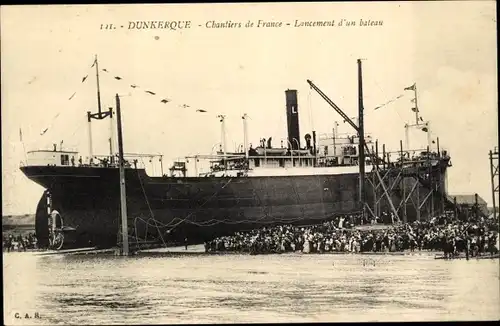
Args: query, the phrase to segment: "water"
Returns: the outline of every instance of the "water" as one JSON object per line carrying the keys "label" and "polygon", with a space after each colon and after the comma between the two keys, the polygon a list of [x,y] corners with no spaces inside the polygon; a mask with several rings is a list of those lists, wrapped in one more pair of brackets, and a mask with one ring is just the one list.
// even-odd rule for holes
{"label": "water", "polygon": [[[258,256],[243,255],[152,257],[72,256],[37,256],[33,253],[4,253],[4,324],[115,324],[196,323],[381,321],[448,320],[500,320],[499,260],[435,260],[432,254],[418,254],[410,256],[319,255],[290,254]],[[24,319],[26,313],[33,317],[36,312],[40,318]],[[22,319],[14,318],[17,312]]]}

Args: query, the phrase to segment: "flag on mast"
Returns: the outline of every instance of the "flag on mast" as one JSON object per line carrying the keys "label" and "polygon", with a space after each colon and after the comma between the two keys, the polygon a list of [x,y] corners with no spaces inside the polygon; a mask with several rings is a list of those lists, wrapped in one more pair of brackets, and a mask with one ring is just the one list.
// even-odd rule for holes
{"label": "flag on mast", "polygon": [[416,86],[416,83],[414,83],[414,84],[408,87],[404,88],[404,90],[415,90]]}

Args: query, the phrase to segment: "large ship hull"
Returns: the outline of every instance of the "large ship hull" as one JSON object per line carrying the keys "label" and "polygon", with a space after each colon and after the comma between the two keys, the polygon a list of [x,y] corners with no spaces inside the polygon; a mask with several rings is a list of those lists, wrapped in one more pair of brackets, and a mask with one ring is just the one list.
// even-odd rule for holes
{"label": "large ship hull", "polygon": [[[355,173],[282,176],[236,177],[149,177],[143,169],[126,169],[126,196],[129,232],[132,240],[178,241],[187,237],[191,241],[201,241],[231,232],[280,223],[290,223],[311,224],[339,214],[348,214],[359,210],[359,174]],[[73,228],[76,245],[113,246],[119,240],[120,220],[120,203],[119,172],[118,168],[86,167],[30,166],[21,168],[24,174],[48,190],[40,200],[37,208],[36,229],[39,243],[43,246],[48,244],[48,215],[46,193],[50,194],[50,210],[56,210],[60,213],[62,226]],[[366,194],[367,202],[375,201],[373,189],[368,182]],[[390,206],[382,204],[381,210],[390,211]]]}
{"label": "large ship hull", "polygon": [[[334,214],[352,212],[357,209],[358,195],[357,190],[358,178],[357,174],[265,177],[191,177],[185,178],[167,177],[159,178],[147,176],[144,170],[126,169],[126,194],[130,233],[142,239],[146,238],[146,227],[150,238],[157,236],[159,231],[162,235],[176,240],[182,237],[199,240],[236,230],[275,223],[298,222],[307,223],[314,220],[320,220]],[[23,172],[31,179],[47,189],[51,198],[51,209],[60,212],[63,225],[75,228],[77,236],[82,241],[105,245],[116,243],[120,217],[119,170],[114,168],[54,167],[35,167],[22,167]],[[47,217],[47,202],[44,195],[40,200],[37,211],[37,233],[46,235]]]}

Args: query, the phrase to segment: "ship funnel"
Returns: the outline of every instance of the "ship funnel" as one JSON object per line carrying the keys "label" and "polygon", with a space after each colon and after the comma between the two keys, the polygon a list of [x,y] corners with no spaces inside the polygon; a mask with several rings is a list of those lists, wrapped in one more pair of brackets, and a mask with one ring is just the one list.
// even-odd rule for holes
{"label": "ship funnel", "polygon": [[300,149],[300,143],[299,120],[298,109],[297,90],[285,90],[286,100],[287,125],[288,135],[288,140],[293,150],[294,149]]}

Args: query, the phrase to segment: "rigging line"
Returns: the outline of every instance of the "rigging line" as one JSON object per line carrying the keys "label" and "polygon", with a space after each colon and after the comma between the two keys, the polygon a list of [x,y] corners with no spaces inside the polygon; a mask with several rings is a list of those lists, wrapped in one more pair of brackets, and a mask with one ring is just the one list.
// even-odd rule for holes
{"label": "rigging line", "polygon": [[172,227],[170,230],[172,230],[186,220],[195,213],[201,210],[202,207],[209,201],[214,197],[232,181],[232,178],[231,178],[217,191],[209,198],[199,207],[194,211],[189,214],[188,215],[188,216]]}
{"label": "rigging line", "polygon": [[[214,223],[207,223],[213,220],[211,220],[204,223],[197,223],[193,221],[187,221],[188,223],[202,227],[205,226],[211,226],[222,223],[229,225],[240,224],[244,223],[253,224],[257,223],[262,224],[290,223],[301,220],[306,220],[302,216],[290,219],[284,219],[276,218],[271,215],[273,219],[269,221],[260,221],[264,218],[260,218],[255,220],[242,220],[238,221],[224,220],[214,220]],[[321,214],[319,215],[310,216],[306,219],[319,220],[325,220],[325,214]]]}
{"label": "rigging line", "polygon": [[149,224],[146,224],[145,233],[145,241],[147,241],[148,237]]}
{"label": "rigging line", "polygon": [[[83,118],[78,125],[74,128],[73,132],[70,136],[66,138],[67,134],[67,133],[71,132],[71,130],[67,130],[62,136],[62,140],[67,139],[73,139],[73,138],[78,131],[82,128],[86,121]],[[81,141],[82,140],[78,140],[76,144],[79,145]]]}
{"label": "rigging line", "polygon": [[[234,221],[225,219],[223,220],[219,220],[211,219],[211,220],[199,223],[198,222],[186,220],[187,223],[198,226],[203,227],[207,227],[222,223],[230,225],[246,223],[254,224],[255,223],[271,224],[274,223],[290,223],[301,220],[305,219],[303,216],[295,218],[289,219],[274,218],[272,221],[260,221],[264,218],[253,220],[246,220]],[[156,226],[159,233],[160,232],[159,228],[158,223],[165,227],[172,223],[165,224],[153,218],[148,219],[147,221],[137,216],[136,221],[140,220],[144,222],[147,226]],[[309,216],[308,218],[314,220],[318,219],[322,220],[326,218],[324,214],[318,214],[320,215]],[[152,224],[148,221],[152,220],[156,224]],[[344,214],[336,214],[340,216]],[[165,246],[167,244],[164,242]],[[210,222],[215,221],[212,223]]]}
{"label": "rigging line", "polygon": [[372,79],[375,84],[379,89],[382,94],[385,95],[385,92],[381,87],[375,78]]}
{"label": "rigging line", "polygon": [[[134,92],[135,91],[141,90],[141,94],[146,92],[154,96],[159,95],[157,92],[153,91],[149,88],[138,85],[134,83],[128,83],[128,78],[125,78],[115,75],[107,69],[103,67],[102,71],[106,72],[108,73],[103,75],[109,77],[109,78],[122,83],[127,81],[128,86],[126,87],[131,88],[133,88]],[[173,101],[169,98],[163,98],[169,100],[166,102],[171,102]]]}
{"label": "rigging line", "polygon": [[[139,179],[141,187],[142,190],[144,195],[145,199],[146,202],[151,215],[151,217],[155,218],[154,217],[154,214],[150,206],[149,201],[147,197],[147,195],[144,188],[141,177],[140,178],[139,170],[137,170],[137,175]],[[145,165],[142,157],[141,156],[141,160],[144,165]]]}
{"label": "rigging line", "polygon": [[170,231],[172,230],[186,220],[195,213],[196,213],[207,203],[213,198],[221,192],[232,180],[232,178],[230,178],[223,186],[210,197],[199,207],[194,211],[189,214],[182,220],[173,226],[170,230]]}
{"label": "rigging line", "polygon": [[[385,98],[386,94],[385,92],[375,78],[372,79],[375,84],[380,91],[384,96]],[[386,105],[395,100],[396,99],[391,99],[391,100],[383,104],[376,107],[373,111],[378,109]],[[370,112],[372,112],[371,110]]]}
{"label": "rigging line", "polygon": [[[62,109],[50,120],[49,119],[48,125],[49,126],[45,128],[39,136],[39,138],[44,135],[51,130],[55,122],[60,115],[65,113],[68,110]],[[88,72],[92,67],[86,69],[87,74],[83,81],[81,81],[77,87],[74,87],[77,89],[70,98],[70,100],[75,96],[77,92],[83,84],[84,82],[87,78],[89,74]]]}
{"label": "rigging line", "polygon": [[[196,112],[207,112],[204,108],[204,107],[188,105],[183,102],[177,100],[173,100],[169,97],[162,97],[164,98],[160,101],[163,103],[171,103],[176,104],[177,102],[177,106],[185,109],[188,108],[195,108],[197,107],[202,110]],[[143,91],[140,93],[144,95],[144,91],[154,96],[161,96],[158,93],[151,91],[147,88],[137,85],[134,83],[128,85],[128,87],[130,87],[137,91],[139,88]],[[103,71],[107,72],[108,73],[104,75],[110,75],[113,80],[124,81],[128,80],[129,79],[118,76],[114,76],[108,69],[104,68]]]}
{"label": "rigging line", "polygon": [[[148,208],[153,219],[154,219],[154,214],[150,206],[148,198],[143,185],[142,180],[139,174],[139,172],[137,169],[138,176],[141,186]],[[227,186],[232,179],[232,177],[225,185],[216,192],[200,206],[200,208],[202,207],[223,189]],[[198,211],[196,209],[195,211],[190,213],[187,217],[178,222],[172,229],[187,219],[193,214]],[[173,221],[172,222],[164,226],[170,226],[170,225]],[[144,165],[144,162],[142,158],[141,156],[141,160]],[[156,225],[156,221],[155,219],[155,223]]]}
{"label": "rigging line", "polygon": [[[136,239],[139,239],[139,237],[137,237],[138,232],[137,229],[137,222],[138,218],[137,216],[134,220],[134,229],[136,237]],[[146,228],[147,230],[147,226],[146,224]],[[147,237],[146,235],[146,240],[147,238]],[[147,231],[146,234],[147,235]]]}
{"label": "rigging line", "polygon": [[[71,132],[71,124],[66,124],[66,128],[64,128],[60,135],[63,141],[65,139],[69,132]],[[73,133],[69,138],[72,138],[77,131],[84,125],[85,120],[83,116],[82,117],[82,118],[77,126],[77,127],[74,128],[74,132]],[[40,135],[40,136],[35,142],[35,144],[38,148],[42,142],[45,143],[47,142],[42,138],[40,138],[44,135]],[[47,132],[49,128],[47,128]]]}
{"label": "rigging line", "polygon": [[157,225],[157,220],[155,219],[153,219],[155,222],[157,228],[158,234],[159,234],[165,248],[167,247],[166,241],[164,239],[161,231],[160,231],[158,226]]}
{"label": "rigging line", "polygon": [[[136,235],[138,234],[137,227],[137,221],[139,220],[145,223],[146,227],[145,232],[145,238],[140,238],[136,236],[137,237],[134,238],[143,240],[144,243],[147,242],[148,236],[148,227],[151,226],[156,226],[157,228],[158,234],[162,241],[165,247],[167,247],[166,241],[163,238],[162,234],[157,225],[150,224],[150,222],[148,221],[152,220],[156,223],[158,221],[153,218],[149,218],[148,220],[145,220],[140,217],[136,217],[134,220],[134,226]],[[158,242],[158,238],[157,238],[153,240]]]}
{"label": "rigging line", "polygon": [[[134,219],[134,223],[135,231],[136,235],[138,234],[137,227],[137,221],[139,220],[145,222],[146,227],[145,232],[145,238],[139,238],[137,235],[136,238],[137,239],[142,239],[144,243],[145,242],[146,242],[148,238],[148,226],[150,225],[148,221],[146,221],[143,219],[139,217],[137,217]],[[158,241],[158,239],[154,239],[157,241]]]}
{"label": "rigging line", "polygon": [[[402,96],[400,95],[383,104],[378,106],[372,110],[364,113],[363,116],[365,116],[371,113],[373,113],[379,109],[390,104],[400,98],[402,98]],[[396,112],[401,120],[402,120],[404,124],[404,122],[398,110],[396,108]]]}
{"label": "rigging line", "polygon": [[396,108],[395,110],[399,118],[404,125],[406,123],[401,116],[398,110]]}
{"label": "rigging line", "polygon": [[314,130],[313,116],[312,109],[312,90],[313,89],[309,88],[308,97],[308,107],[310,124],[311,130]]}

